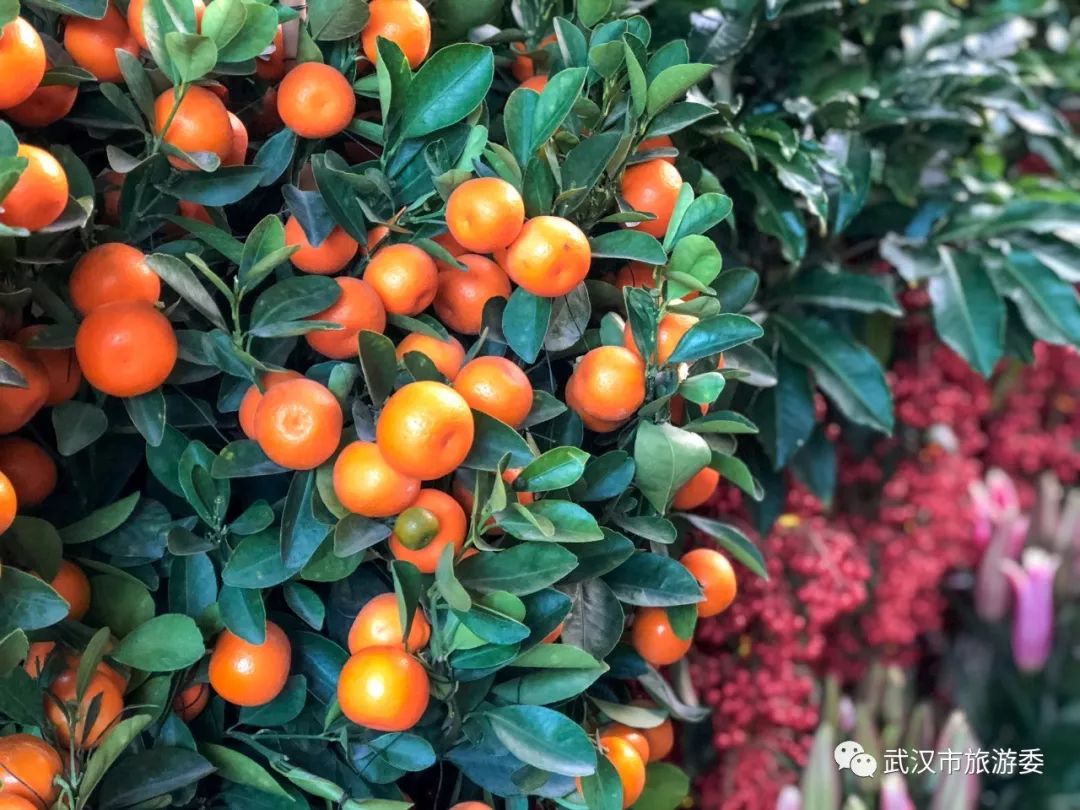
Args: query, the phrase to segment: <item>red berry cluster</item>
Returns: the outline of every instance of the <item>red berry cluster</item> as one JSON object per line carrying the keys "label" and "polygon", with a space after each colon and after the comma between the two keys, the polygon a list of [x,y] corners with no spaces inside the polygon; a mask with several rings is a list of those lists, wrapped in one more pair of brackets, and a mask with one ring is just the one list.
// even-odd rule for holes
{"label": "red berry cluster", "polygon": [[[1040,345],[1035,348],[1036,363],[1024,368],[1015,383],[1010,385],[1000,408],[989,423],[986,459],[989,465],[1000,467],[1021,482],[1047,470],[1051,471],[1066,485],[1075,484],[1080,478],[1080,353],[1067,347]],[[1032,489],[1022,488],[1021,496],[1030,504]]]}
{"label": "red berry cluster", "polygon": [[797,490],[787,505],[809,514],[788,513],[760,544],[770,576],[768,581],[749,575],[741,577],[739,598],[724,614],[701,622],[697,633],[697,653],[691,660],[691,674],[703,699],[713,707],[714,743],[722,758],[722,764],[703,780],[700,786],[704,807],[740,810],[770,806],[781,786],[791,780],[791,769],[804,763],[818,718],[816,699],[816,673],[837,630],[836,622],[859,608],[866,598],[870,569],[853,534],[831,527],[823,517],[814,515],[819,509],[816,500]]}
{"label": "red berry cluster", "polygon": [[[859,455],[851,448],[840,445],[836,506],[827,517],[813,495],[795,485],[788,494],[786,513],[767,537],[758,540],[770,573],[767,582],[740,568],[740,596],[726,613],[701,623],[690,670],[702,700],[713,707],[713,737],[721,762],[698,780],[702,806],[714,810],[772,810],[782,786],[796,782],[818,722],[819,676],[832,673],[851,684],[876,660],[915,664],[927,647],[922,641],[943,631],[944,581],[950,571],[972,567],[977,559],[968,488],[990,466],[1000,466],[1016,480],[1030,502],[1032,476],[1049,468],[1067,485],[1080,480],[1080,356],[1071,349],[1039,345],[1031,367],[1004,360],[990,382],[981,378],[935,337],[923,291],[913,290],[903,298],[911,311],[898,336],[901,355],[890,371],[898,424],[895,437],[879,441],[871,453]],[[711,508],[726,520],[743,514],[740,495],[734,488],[721,486]],[[828,409],[819,397],[817,419],[826,422]],[[840,426],[828,424],[828,435],[839,442]]]}

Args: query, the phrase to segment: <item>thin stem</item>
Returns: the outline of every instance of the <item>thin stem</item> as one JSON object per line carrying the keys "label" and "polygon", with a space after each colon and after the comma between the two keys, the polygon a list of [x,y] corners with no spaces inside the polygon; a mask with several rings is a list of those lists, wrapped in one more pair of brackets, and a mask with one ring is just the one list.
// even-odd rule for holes
{"label": "thin stem", "polygon": [[173,105],[163,127],[156,135],[150,154],[155,154],[159,152],[164,141],[164,138],[169,129],[187,92],[189,85],[182,83],[174,94]]}

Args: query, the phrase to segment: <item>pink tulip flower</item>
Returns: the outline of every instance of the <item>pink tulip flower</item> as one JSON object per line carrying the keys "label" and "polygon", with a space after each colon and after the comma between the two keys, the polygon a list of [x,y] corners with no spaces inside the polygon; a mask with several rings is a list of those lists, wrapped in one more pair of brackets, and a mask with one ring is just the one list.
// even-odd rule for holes
{"label": "pink tulip flower", "polygon": [[910,797],[903,777],[897,773],[889,773],[884,776],[881,788],[879,810],[915,810],[915,806]]}
{"label": "pink tulip flower", "polygon": [[989,622],[999,621],[1006,615],[1010,602],[1009,584],[1001,564],[1006,560],[1015,560],[1020,553],[1031,521],[1025,516],[1014,515],[994,525],[989,542],[985,546],[983,554],[976,571],[975,591],[974,595],[976,611],[983,620]]}
{"label": "pink tulip flower", "polygon": [[801,798],[801,794],[798,788],[792,785],[788,785],[782,789],[777,799],[775,810],[801,810],[802,803]]}
{"label": "pink tulip flower", "polygon": [[1052,650],[1054,617],[1053,588],[1055,576],[1060,563],[1060,558],[1041,549],[1032,547],[1024,551],[1021,565],[1012,560],[1003,560],[1001,565],[1012,586],[1015,601],[1013,615],[1012,642],[1014,661],[1022,672],[1037,672],[1043,668]]}

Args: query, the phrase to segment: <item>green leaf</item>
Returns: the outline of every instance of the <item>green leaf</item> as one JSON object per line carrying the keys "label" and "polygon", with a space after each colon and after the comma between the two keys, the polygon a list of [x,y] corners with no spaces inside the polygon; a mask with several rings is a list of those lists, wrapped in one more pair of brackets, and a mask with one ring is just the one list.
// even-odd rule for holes
{"label": "green leaf", "polygon": [[340,557],[346,557],[358,553],[376,545],[386,539],[391,533],[390,527],[374,520],[359,515],[351,514],[341,519],[335,528],[334,535],[334,552]]}
{"label": "green leaf", "polygon": [[467,457],[461,465],[466,468],[495,471],[505,456],[509,455],[510,467],[526,467],[533,459],[535,454],[519,433],[507,424],[484,413],[474,410],[473,415],[475,428],[473,445]]}
{"label": "green leaf", "polygon": [[686,773],[675,765],[663,762],[656,762],[647,764],[645,788],[638,800],[634,805],[635,810],[675,810],[682,806],[690,791],[690,780]]}
{"label": "green leaf", "polygon": [[325,606],[322,600],[314,590],[307,586],[297,582],[287,582],[283,588],[283,595],[286,602],[293,611],[310,626],[317,631],[322,629],[325,621]]}
{"label": "green leaf", "polygon": [[1028,251],[1015,250],[1003,262],[991,261],[987,265],[998,292],[1016,304],[1025,325],[1037,339],[1061,345],[1080,345],[1080,302],[1072,285],[1061,279],[1049,268]]}
{"label": "green leaf", "polygon": [[313,40],[318,41],[339,41],[353,38],[360,34],[370,17],[367,3],[362,0],[331,0],[327,2],[315,3],[309,9],[308,22]]}
{"label": "green leaf", "polygon": [[199,781],[214,772],[214,766],[197,752],[182,748],[159,747],[135,753],[119,761],[109,769],[101,784],[98,805],[105,807],[124,807],[165,795]]}
{"label": "green leaf", "polygon": [[754,543],[739,530],[733,526],[701,515],[685,513],[680,515],[696,529],[711,537],[726,551],[761,578],[768,579],[764,558]]}
{"label": "green leaf", "polygon": [[72,456],[96,441],[104,434],[108,427],[108,420],[103,410],[91,404],[73,400],[60,403],[52,409],[51,417],[57,440],[57,449],[61,456]]}
{"label": "green leaf", "polygon": [[[533,151],[543,146],[556,132],[580,97],[586,76],[586,70],[580,67],[561,70],[551,76],[535,107],[532,124],[532,139]],[[519,156],[520,161],[524,166],[528,161]]]}
{"label": "green leaf", "polygon": [[258,297],[252,310],[250,333],[258,335],[260,328],[275,326],[283,322],[299,320],[323,311],[337,301],[341,294],[341,289],[334,279],[324,276],[306,275],[286,279],[275,284],[266,290]]}
{"label": "green leaf", "polygon": [[514,483],[514,489],[529,492],[542,492],[566,488],[572,485],[581,478],[590,457],[587,452],[574,447],[559,447],[545,453],[531,462],[523,469]]}
{"label": "green leaf", "polygon": [[[595,187],[622,138],[620,132],[603,132],[582,139],[567,155],[563,163],[561,172],[566,191],[559,201],[561,213],[569,213],[577,209],[587,199],[587,193]],[[574,190],[579,192],[566,199],[567,193]]]}
{"label": "green leaf", "polygon": [[624,798],[623,785],[619,775],[611,761],[605,756],[598,757],[597,769],[595,773],[581,779],[580,789],[588,810],[619,810],[624,807]]}
{"label": "green leaf", "polygon": [[63,545],[59,533],[50,523],[42,519],[25,515],[18,515],[4,536],[4,545],[14,553],[16,557],[46,581],[51,581],[59,570],[63,552]]}
{"label": "green leaf", "polygon": [[0,634],[5,635],[16,628],[28,631],[50,626],[66,618],[70,606],[47,583],[10,565],[4,565],[0,572]]}
{"label": "green leaf", "polygon": [[578,563],[576,556],[559,545],[525,543],[497,552],[481,552],[471,556],[459,563],[456,570],[459,581],[469,589],[482,593],[502,591],[517,595],[527,595],[544,589],[574,570]]}
{"label": "green leaf", "polygon": [[489,47],[468,43],[458,43],[439,50],[427,60],[414,77],[405,94],[401,123],[402,137],[407,138],[419,137],[450,126],[462,120],[482,103],[491,85],[494,74],[494,55]]}
{"label": "green leaf", "polygon": [[647,97],[647,112],[651,118],[675,102],[683,99],[688,91],[711,73],[713,64],[687,64],[673,65],[664,69],[650,82]]}
{"label": "green leaf", "polygon": [[[440,555],[435,574],[435,584],[447,605],[459,615],[470,612],[473,608],[472,599],[455,576],[454,563],[455,549],[453,543],[448,543],[443,549]],[[489,640],[498,643],[513,643],[519,639],[512,638],[504,641],[494,638]]]}
{"label": "green leaf", "polygon": [[643,69],[637,57],[634,53],[628,42],[624,40],[624,57],[630,86],[632,107],[635,116],[639,117],[644,114],[647,103],[647,80]]}
{"label": "green leaf", "polygon": [[391,564],[391,573],[399,610],[399,620],[403,629],[402,635],[407,639],[409,634],[423,586],[423,577],[416,565],[404,560],[394,560]]}
{"label": "green leaf", "polygon": [[288,680],[282,692],[270,702],[257,707],[240,707],[239,718],[241,723],[257,727],[275,727],[282,726],[294,720],[304,708],[307,697],[307,681],[303,675],[293,675]]}
{"label": "green leaf", "polygon": [[244,250],[246,246],[221,229],[198,220],[177,216],[168,216],[168,221],[176,224],[233,263],[239,263]]}
{"label": "green leaf", "polygon": [[[261,3],[248,0],[243,0],[242,5],[245,17],[243,26],[224,45],[216,39],[219,50],[218,58],[220,62],[241,63],[254,58],[265,51],[272,43],[277,30],[278,16],[274,9]],[[214,34],[204,29],[203,33],[213,38]]]}
{"label": "green leaf", "polygon": [[655,117],[651,122],[646,132],[646,138],[668,135],[684,130],[705,119],[717,115],[717,111],[705,105],[691,102],[677,102],[666,109]]}
{"label": "green leaf", "polygon": [[894,421],[892,397],[880,365],[871,353],[836,330],[824,321],[812,318],[774,315],[771,320],[779,328],[783,350],[795,361],[809,367],[814,373],[816,381],[830,399],[834,401],[848,419],[888,434],[892,432]]}
{"label": "green leaf", "polygon": [[[514,506],[496,516],[498,525],[517,538],[532,541],[568,543],[591,543],[602,539],[603,535],[594,517],[583,508],[572,502],[545,498],[527,507]],[[537,529],[537,523],[551,527],[551,532],[547,533]]]}
{"label": "green leaf", "polygon": [[177,77],[184,83],[190,83],[201,78],[214,69],[218,56],[217,48],[213,40],[206,36],[178,31],[171,31],[164,36],[165,47],[170,57]]}
{"label": "green leaf", "polygon": [[783,154],[780,146],[769,140],[759,139],[754,141],[757,153],[771,164],[776,170],[778,179],[783,187],[802,198],[810,214],[816,218],[820,229],[824,233],[829,213],[829,203],[821,173],[818,166],[807,153],[806,148],[801,148],[788,155]]}
{"label": "green leaf", "polygon": [[498,739],[515,756],[523,762],[543,770],[568,776],[586,776],[596,769],[596,753],[583,729],[563,714],[540,706],[508,706],[487,711],[484,715]]}
{"label": "green leaf", "polygon": [[837,474],[836,446],[828,437],[823,426],[817,425],[808,442],[801,447],[794,457],[792,463],[792,470],[801,482],[827,507],[831,505],[835,490]]}
{"label": "green leaf", "polygon": [[219,777],[228,781],[285,798],[290,796],[265,768],[249,757],[231,748],[203,741],[199,746],[199,751],[215,768]]}
{"label": "green leaf", "polygon": [[210,474],[215,478],[234,478],[255,477],[286,472],[286,470],[269,460],[256,442],[249,440],[237,440],[225,446],[214,460]]}
{"label": "green leaf", "polygon": [[709,464],[711,455],[707,444],[700,436],[668,424],[657,425],[644,420],[639,423],[635,438],[634,457],[636,466],[635,481],[645,497],[658,513],[663,514],[675,493],[694,475]]}
{"label": "green leaf", "polygon": [[269,186],[275,183],[287,169],[294,155],[298,141],[298,137],[294,131],[286,127],[280,130],[265,140],[256,153],[251,164],[262,169],[263,175],[259,182],[259,186]]}
{"label": "green leaf", "polygon": [[667,256],[660,242],[650,235],[639,231],[621,229],[604,234],[590,240],[593,258],[605,258],[622,259],[639,262],[650,265],[663,265],[667,263]]}
{"label": "green leaf", "polygon": [[294,646],[294,660],[300,673],[306,677],[310,693],[322,703],[327,704],[334,699],[339,673],[349,657],[347,651],[326,637],[308,632],[298,632],[290,635]]}
{"label": "green leaf", "polygon": [[163,442],[166,425],[166,400],[160,388],[136,397],[124,398],[124,404],[131,421],[150,447],[159,447]]}
{"label": "green leaf", "polygon": [[603,660],[617,645],[622,634],[625,620],[623,608],[612,590],[602,579],[589,579],[564,588],[564,592],[573,599],[571,610],[566,619],[562,635],[563,642],[586,651],[599,660]]}
{"label": "green leaf", "polygon": [[705,15],[696,15],[692,22],[689,43],[696,56],[705,62],[720,64],[734,58],[749,44],[757,27],[760,16],[759,4],[755,3],[740,3],[718,9],[715,14]]}
{"label": "green leaf", "polygon": [[[676,244],[667,271],[688,276],[705,285],[712,284],[722,270],[722,258],[716,245],[712,240],[700,235],[691,235],[679,240]],[[692,292],[690,287],[669,279],[666,292],[669,299],[682,298]]]}
{"label": "green leaf", "polygon": [[144,585],[140,582],[124,576],[107,574],[90,577],[91,593],[91,604],[87,619],[93,625],[107,626],[115,636],[122,638],[154,616],[155,606],[153,598]]}
{"label": "green leaf", "polygon": [[287,568],[282,561],[280,546],[280,533],[274,526],[263,531],[243,538],[237,545],[221,573],[224,584],[239,588],[266,588],[283,583],[296,573],[296,569]]}
{"label": "green leaf", "polygon": [[[703,194],[692,201],[677,224],[677,228],[673,231],[669,227],[669,233],[665,240],[665,248],[670,244],[676,244],[687,236],[703,234],[719,224],[731,214],[733,204],[729,197],[713,192]],[[673,216],[672,225],[676,221]]]}
{"label": "green leaf", "polygon": [[286,247],[284,227],[279,217],[275,215],[267,215],[255,225],[242,246],[239,260],[238,279],[242,289],[246,291],[253,289],[288,257],[277,258]]}
{"label": "green leaf", "polygon": [[583,476],[584,490],[580,492],[575,491],[575,499],[583,502],[604,500],[619,496],[629,487],[635,473],[635,462],[625,451],[615,450],[593,458],[588,462]]}
{"label": "green leaf", "polygon": [[29,647],[29,642],[24,632],[20,629],[16,629],[7,633],[0,641],[0,679],[4,679],[26,659]]}
{"label": "green leaf", "polygon": [[608,14],[612,5],[612,0],[578,0],[577,5],[577,14],[582,24],[590,28],[603,20]]}
{"label": "green leaf", "polygon": [[[430,743],[420,736],[406,733],[390,733],[381,735],[368,743],[350,746],[350,758],[362,777],[381,783],[398,780],[403,773],[422,771],[434,765],[436,761],[436,754]],[[376,778],[382,776],[387,778]]]}
{"label": "green leaf", "polygon": [[679,393],[688,400],[700,405],[709,405],[716,400],[724,389],[726,381],[723,375],[717,372],[708,372],[687,378],[679,386]]}
{"label": "green leaf", "polygon": [[383,334],[363,329],[359,336],[359,359],[368,391],[376,408],[381,406],[393,391],[397,372],[397,359],[393,342]]}
{"label": "green leaf", "polygon": [[544,338],[547,333],[552,310],[552,299],[535,295],[520,287],[513,292],[504,309],[502,319],[502,329],[510,348],[529,364],[535,362],[544,343]]}
{"label": "green leaf", "polygon": [[595,577],[599,577],[615,569],[633,554],[635,550],[633,542],[626,537],[605,527],[603,539],[592,543],[572,545],[569,549],[577,558],[577,567],[564,578],[564,583],[582,582]]}
{"label": "green leaf", "polygon": [[1004,351],[1004,343],[1006,310],[993,285],[990,277],[975,254],[955,251],[941,246],[942,272],[930,278],[927,287],[933,309],[936,329],[944,342],[966,360],[982,376],[989,378]]}
{"label": "green leaf", "polygon": [[754,477],[745,463],[736,456],[713,450],[710,466],[718,471],[721,476],[737,486],[756,501],[761,501],[764,495],[764,491],[761,485]]}
{"label": "green leaf", "polygon": [[781,286],[775,293],[776,298],[787,303],[802,304],[869,313],[881,312],[897,317],[902,315],[903,311],[893,294],[877,277],[841,271],[835,272],[821,267],[802,270],[789,282]]}
{"label": "green leaf", "polygon": [[147,266],[194,308],[203,314],[205,318],[220,329],[229,330],[212,296],[206,290],[192,270],[181,259],[162,253],[156,253],[146,257]]}
{"label": "green leaf", "polygon": [[259,645],[266,641],[266,610],[261,591],[255,589],[237,588],[226,584],[219,590],[218,605],[222,622],[228,630],[250,644]]}
{"label": "green leaf", "polygon": [[736,176],[740,184],[750,189],[756,198],[755,223],[760,230],[780,240],[784,258],[790,263],[795,264],[801,261],[807,251],[807,232],[806,225],[792,195],[785,192],[775,180],[765,173],[753,173],[736,170]]}
{"label": "green leaf", "polygon": [[307,470],[293,474],[282,511],[281,524],[281,554],[284,566],[290,569],[301,569],[313,556],[330,532],[330,526],[322,522],[314,512],[313,499],[315,492],[315,470]]}
{"label": "green leaf", "polygon": [[197,620],[201,617],[205,610],[215,603],[218,597],[217,577],[212,563],[205,553],[173,557],[171,564],[168,585],[169,608],[172,612],[186,615]]}
{"label": "green leaf", "polygon": [[702,598],[701,588],[693,576],[683,565],[672,558],[649,552],[635,553],[613,571],[604,576],[604,580],[612,589],[621,602],[638,606],[653,606],[662,607],[697,604]]}
{"label": "green leaf", "polygon": [[454,614],[461,624],[482,641],[495,645],[507,646],[519,643],[529,637],[531,629],[511,614],[523,615],[525,610],[521,600],[503,592],[496,592],[482,598],[466,611],[455,610]]}
{"label": "green leaf", "polygon": [[127,635],[112,653],[112,657],[121,663],[139,669],[151,672],[165,672],[183,669],[197,662],[205,654],[202,637],[195,623],[190,617],[177,614],[166,614],[151,619]]}
{"label": "green leaf", "polygon": [[103,736],[102,740],[90,756],[80,781],[77,808],[84,808],[101,780],[131,743],[154,719],[151,714],[137,714],[120,721]]}
{"label": "green leaf", "polygon": [[504,681],[492,689],[492,694],[509,703],[543,705],[565,701],[578,696],[592,685],[607,670],[607,666],[594,661],[590,668],[574,669],[567,668],[542,670],[530,673]]}
{"label": "green leaf", "polygon": [[192,171],[182,172],[180,178],[172,185],[168,187],[168,193],[175,198],[201,204],[205,206],[220,207],[238,202],[248,196],[258,185],[263,176],[263,169],[257,166],[223,166],[212,172]]}
{"label": "green leaf", "polygon": [[725,313],[700,320],[685,333],[668,359],[668,363],[692,362],[713,355],[721,353],[740,345],[757,339],[762,336],[763,330],[756,322],[745,316]]}
{"label": "green leaf", "polygon": [[[753,404],[751,412],[756,422],[761,428],[760,441],[775,470],[782,469],[809,437],[816,422],[816,409],[809,375],[805,369],[781,353],[777,358],[778,380],[775,386],[761,390]],[[692,423],[687,429],[696,429]]]}
{"label": "green leaf", "polygon": [[215,5],[212,9],[208,8],[204,11],[199,29],[203,35],[210,37],[219,49],[224,48],[239,34],[244,27],[247,15],[242,0],[226,0]]}
{"label": "green leaf", "polygon": [[639,729],[651,729],[660,726],[667,717],[667,712],[661,708],[651,708],[647,706],[616,703],[590,695],[590,700],[611,720]]}

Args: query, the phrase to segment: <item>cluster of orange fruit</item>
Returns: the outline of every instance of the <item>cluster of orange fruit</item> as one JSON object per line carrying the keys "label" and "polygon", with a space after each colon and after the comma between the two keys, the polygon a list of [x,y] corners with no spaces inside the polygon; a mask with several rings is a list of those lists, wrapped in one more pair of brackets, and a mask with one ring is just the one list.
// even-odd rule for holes
{"label": "cluster of orange fruit", "polygon": [[[484,356],[469,360],[458,338],[413,331],[395,347],[399,361],[415,352],[426,356],[448,382],[416,381],[393,393],[379,413],[374,440],[341,444],[345,414],[329,388],[290,369],[268,372],[245,393],[238,413],[240,428],[280,467],[310,470],[333,460],[333,489],[341,504],[352,513],[378,519],[397,517],[387,546],[392,556],[433,574],[446,547],[464,555],[472,493],[460,471],[474,443],[474,410],[520,429],[533,406],[533,386],[522,368],[507,358]],[[515,285],[540,298],[568,295],[589,275],[592,259],[589,241],[576,224],[557,216],[528,217],[519,191],[503,179],[484,177],[464,182],[451,193],[445,210],[448,232],[434,239],[456,262],[436,260],[418,245],[394,242],[386,225],[373,228],[364,247],[339,225],[314,245],[295,216],[284,228],[295,268],[304,273],[336,276],[362,255],[368,258],[362,276],[338,275],[338,300],[310,320],[336,324],[337,330],[308,332],[305,340],[314,351],[331,359],[356,359],[361,331],[385,332],[389,315],[416,317],[429,309],[457,335],[480,335],[485,305],[493,298],[509,298]],[[73,350],[36,347],[33,340],[42,327],[29,327],[0,345],[0,356],[28,382],[25,388],[0,388],[0,436],[21,429],[40,409],[72,399],[84,378],[102,393],[129,398],[155,390],[177,363],[178,341],[169,320],[158,308],[162,285],[141,250],[108,242],[85,252],[71,274],[68,294],[81,319]],[[405,639],[395,595],[385,594],[366,603],[352,625],[338,687],[338,703],[348,720],[379,731],[405,731],[421,720],[429,701],[429,676],[419,656],[429,642],[432,627],[419,607]],[[658,326],[656,356],[643,359],[628,325],[622,346],[603,346],[585,353],[566,384],[566,402],[592,431],[611,432],[628,422],[645,401],[648,365],[666,363],[683,336],[698,321],[693,316],[667,313]],[[246,125],[229,109],[225,86],[209,82],[161,92],[154,104],[153,128],[177,170],[195,170],[192,154],[213,154],[224,166],[246,163],[249,143]],[[265,641],[255,645],[226,630],[214,642],[206,683],[192,683],[177,694],[173,707],[185,721],[200,714],[213,691],[235,706],[263,705],[280,695],[290,675],[291,645],[283,629],[267,621]],[[327,138],[346,130],[357,110],[353,88],[338,70],[320,63],[304,63],[287,70],[280,28],[273,53],[257,60],[257,75],[278,85],[270,90],[279,120],[304,138]],[[76,99],[76,86],[40,84],[48,65],[41,39],[28,22],[17,17],[0,36],[0,112],[23,127],[44,127],[67,115]],[[145,0],[131,0],[126,18],[110,3],[103,20],[67,19],[63,44],[74,61],[101,81],[123,82],[117,49],[136,55],[147,46],[142,20]],[[37,232],[56,222],[68,205],[68,180],[60,163],[44,149],[20,143],[18,153],[29,165],[0,204],[0,223]],[[0,738],[0,810],[42,808],[53,802],[62,760],[50,745],[28,734]],[[48,453],[27,438],[0,439],[0,534],[9,528],[18,510],[40,504],[55,488],[58,471]],[[645,783],[645,764],[664,758],[674,746],[671,721],[645,731],[614,723],[599,730],[600,746],[621,777],[626,807],[638,800]],[[620,195],[632,208],[654,217],[634,227],[661,239],[668,228],[683,181],[671,158],[645,156],[625,172]],[[417,0],[372,0],[361,40],[368,61],[377,62],[379,36],[395,41],[414,70],[428,57],[432,23]],[[684,657],[692,642],[677,635],[664,608],[638,608],[629,635],[636,652],[658,667]],[[735,574],[726,558],[713,550],[696,549],[680,559],[704,588],[699,616],[715,616],[735,597]],[[100,694],[101,707],[90,730],[76,724],[78,744],[90,749],[122,713],[126,680],[116,669],[102,663],[74,717],[86,717],[86,704]],[[61,744],[72,736],[62,705],[74,703],[76,658],[70,658],[46,697],[46,711]],[[69,619],[81,619],[90,605],[90,586],[79,566],[65,560],[51,584],[70,605]],[[683,511],[703,504],[717,487],[719,473],[705,467],[676,493],[672,506]],[[525,87],[541,93],[548,81],[520,44],[511,72]],[[653,268],[630,263],[616,276],[616,286],[654,287]],[[36,677],[53,643],[33,644],[26,670]],[[670,137],[642,142],[639,153],[672,148]],[[182,215],[207,220],[205,208],[180,202]],[[452,494],[423,484],[454,474]],[[484,810],[488,805],[465,801],[451,810]],[[116,192],[105,212],[116,218]],[[197,20],[205,9],[201,0],[193,0]],[[508,470],[504,477],[512,484],[520,470]],[[561,626],[543,641],[557,641]],[[524,505],[535,496],[517,493]]]}
{"label": "cluster of orange fruit", "polygon": [[[347,640],[351,656],[341,670],[338,681],[338,702],[343,714],[351,721],[368,728],[384,731],[401,731],[411,728],[420,720],[429,703],[429,681],[425,668],[413,654],[425,647],[430,637],[430,626],[418,608],[406,643],[399,618],[396,597],[390,593],[370,600],[355,618]],[[219,635],[211,655],[208,674],[209,684],[224,700],[239,706],[262,706],[278,696],[288,680],[292,647],[283,630],[272,622],[267,622],[265,641],[255,645],[226,630]],[[195,700],[204,700],[205,691],[186,696],[183,692],[177,699],[186,705]]]}
{"label": "cluster of orange fruit", "polygon": [[[16,432],[43,408],[71,400],[84,378],[99,391],[119,397],[135,397],[160,387],[174,367],[179,347],[171,322],[155,305],[160,295],[160,278],[146,265],[146,257],[138,249],[118,243],[106,243],[88,250],[78,261],[68,282],[71,301],[83,318],[77,330],[74,349],[35,347],[34,341],[44,328],[39,325],[27,327],[16,334],[14,341],[0,340],[0,357],[24,379],[26,386],[0,388],[0,436]],[[56,485],[56,467],[47,453],[27,439],[7,438],[0,449],[0,532],[10,527],[20,502],[28,508],[40,504]]]}
{"label": "cluster of orange fruit", "polygon": [[[63,772],[65,758],[70,750],[88,752],[99,746],[105,735],[122,717],[125,707],[124,695],[128,685],[128,674],[104,662],[99,663],[79,698],[77,685],[80,656],[48,640],[31,643],[23,668],[35,680],[42,677],[55,657],[61,660],[59,671],[51,679],[43,698],[43,708],[56,748],[44,739],[28,734],[16,734],[0,737],[0,810],[46,810],[57,800],[60,790],[57,780]],[[172,707],[186,722],[200,713],[209,700],[209,688],[205,683],[190,685],[176,694]],[[60,574],[52,584],[72,605],[71,619],[81,619],[89,604],[89,588],[80,570],[81,583],[60,582]]]}
{"label": "cluster of orange fruit", "polygon": [[[40,678],[48,659],[58,654],[63,660],[63,669],[53,678],[43,700],[43,708],[57,745],[65,754],[72,748],[86,752],[98,746],[103,736],[120,718],[124,709],[124,692],[127,686],[126,676],[102,661],[87,683],[81,701],[77,694],[77,671],[81,660],[75,654],[57,650],[54,642],[31,643],[24,669],[34,679]],[[57,780],[63,771],[64,761],[59,751],[43,739],[29,734],[13,734],[0,738],[0,810],[42,810],[52,806],[59,796],[60,788]],[[87,724],[92,704],[96,707],[92,723]]]}

